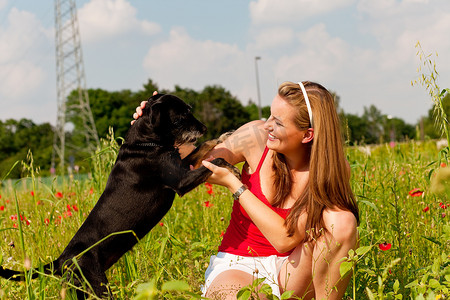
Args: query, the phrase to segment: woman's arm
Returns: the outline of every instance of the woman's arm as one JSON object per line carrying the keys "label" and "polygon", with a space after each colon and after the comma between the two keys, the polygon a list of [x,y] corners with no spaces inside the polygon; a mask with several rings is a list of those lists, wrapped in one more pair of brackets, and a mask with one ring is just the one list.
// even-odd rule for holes
{"label": "woman's arm", "polygon": [[240,162],[246,161],[251,165],[254,161],[258,161],[264,150],[267,139],[267,133],[263,130],[264,122],[262,121],[252,121],[245,124],[232,133],[225,141],[219,144],[212,150],[205,155],[205,159],[210,157],[217,158],[223,158],[229,163],[234,165]]}
{"label": "woman's arm", "polygon": [[[302,214],[298,221],[298,227],[293,236],[289,237],[287,233],[287,229],[284,224],[284,219],[257,198],[253,193],[246,189],[239,198],[239,202],[241,205],[258,228],[278,252],[283,253],[288,251],[299,245],[305,235],[306,214]],[[235,193],[243,184],[241,181],[226,169],[217,166],[207,161],[202,161],[204,166],[213,172],[213,173],[208,180],[208,182],[225,186],[229,189],[231,193]]]}

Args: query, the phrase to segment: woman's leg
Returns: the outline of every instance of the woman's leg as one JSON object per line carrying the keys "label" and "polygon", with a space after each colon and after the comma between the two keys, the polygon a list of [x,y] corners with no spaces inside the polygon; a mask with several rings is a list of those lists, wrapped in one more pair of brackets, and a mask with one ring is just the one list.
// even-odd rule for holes
{"label": "woman's leg", "polygon": [[215,278],[208,288],[205,296],[211,299],[236,299],[236,296],[240,289],[252,283],[255,277],[243,271],[237,270],[229,270],[219,273]]}
{"label": "woman's leg", "polygon": [[356,221],[351,213],[345,212],[325,211],[323,216],[328,233],[321,237],[316,241],[299,245],[291,255],[280,273],[280,286],[286,290],[295,290],[295,295],[309,299],[313,298],[318,299],[341,299],[345,292],[350,276],[341,279],[339,270],[341,258],[347,256],[349,250],[356,248],[357,236]]}

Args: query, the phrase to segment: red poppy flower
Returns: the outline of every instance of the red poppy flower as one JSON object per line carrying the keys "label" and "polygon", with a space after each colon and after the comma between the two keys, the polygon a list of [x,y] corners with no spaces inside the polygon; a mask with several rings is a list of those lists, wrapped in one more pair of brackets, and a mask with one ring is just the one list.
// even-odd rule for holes
{"label": "red poppy flower", "polygon": [[214,191],[213,193],[213,189],[212,184],[211,184],[207,182],[206,181],[205,185],[207,189],[207,192],[209,195],[213,195]]}
{"label": "red poppy flower", "polygon": [[0,207],[0,211],[4,211],[5,207],[3,205],[1,206]]}
{"label": "red poppy flower", "polygon": [[10,219],[14,221],[15,220],[17,220],[17,215],[12,215],[11,214]]}
{"label": "red poppy flower", "polygon": [[63,194],[61,192],[57,192],[55,195],[56,198],[63,198]]}
{"label": "red poppy flower", "polygon": [[47,217],[44,221],[45,226],[46,225],[49,225],[50,221]]}
{"label": "red poppy flower", "polygon": [[0,196],[0,200],[2,198],[1,194]]}
{"label": "red poppy flower", "polygon": [[35,195],[34,192],[35,191],[31,191],[30,193],[33,197]]}
{"label": "red poppy flower", "polygon": [[72,209],[70,205],[71,204],[67,204],[66,208],[67,206],[67,210],[69,213]]}
{"label": "red poppy flower", "polygon": [[391,249],[392,246],[391,243],[384,242],[384,243],[379,244],[379,246],[380,250],[385,251],[386,251],[390,249]]}
{"label": "red poppy flower", "polygon": [[425,206],[427,207],[423,208],[423,212],[425,212],[429,211],[429,206]]}
{"label": "red poppy flower", "polygon": [[203,206],[208,207],[212,207],[213,205],[214,204],[208,201],[205,201],[203,205]]}
{"label": "red poppy flower", "polygon": [[423,191],[418,188],[416,188],[412,189],[410,192],[409,190],[409,195],[412,197],[417,197],[422,195],[423,193]]}
{"label": "red poppy flower", "polygon": [[13,225],[14,228],[18,228],[18,226],[15,222]]}
{"label": "red poppy flower", "polygon": [[73,206],[72,204],[72,208],[76,213],[78,211],[78,207],[74,204]]}
{"label": "red poppy flower", "polygon": [[447,166],[446,163],[443,162],[439,165],[443,168],[445,168]]}
{"label": "red poppy flower", "polygon": [[158,224],[162,227],[165,225],[163,224],[165,223],[161,222]]}
{"label": "red poppy flower", "polygon": [[89,194],[93,194],[94,191],[92,187],[89,192]]}
{"label": "red poppy flower", "polygon": [[41,205],[42,203],[39,199],[36,203],[36,205]]}
{"label": "red poppy flower", "polygon": [[449,206],[443,203],[440,203],[439,205],[441,209],[447,209],[448,207]]}
{"label": "red poppy flower", "polygon": [[224,232],[223,230],[220,235],[220,237],[223,237],[225,233]]}
{"label": "red poppy flower", "polygon": [[10,202],[10,200],[8,198],[6,201],[6,204],[9,204]]}

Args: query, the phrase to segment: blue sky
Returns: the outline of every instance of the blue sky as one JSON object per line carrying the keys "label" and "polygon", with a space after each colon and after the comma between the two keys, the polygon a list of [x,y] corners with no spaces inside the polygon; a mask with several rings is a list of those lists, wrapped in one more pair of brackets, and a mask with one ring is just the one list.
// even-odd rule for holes
{"label": "blue sky", "polygon": [[[246,104],[250,98],[256,102],[255,56],[262,57],[258,62],[262,104],[269,106],[279,84],[284,81],[314,80],[340,95],[342,108],[349,113],[362,114],[364,108],[373,104],[385,114],[401,118],[410,123],[415,123],[431,108],[431,102],[423,86],[411,86],[411,81],[418,77],[419,60],[416,54],[415,44],[419,40],[426,53],[438,53],[436,60],[441,88],[450,87],[450,0],[235,0],[165,0],[84,0],[77,3],[87,84],[88,88],[101,88],[112,91],[127,89],[136,91],[150,78],[162,88],[172,89],[175,85],[200,90],[207,85],[222,85]],[[38,123],[56,121],[56,89],[54,31],[54,0],[0,0],[0,120],[28,118]]]}

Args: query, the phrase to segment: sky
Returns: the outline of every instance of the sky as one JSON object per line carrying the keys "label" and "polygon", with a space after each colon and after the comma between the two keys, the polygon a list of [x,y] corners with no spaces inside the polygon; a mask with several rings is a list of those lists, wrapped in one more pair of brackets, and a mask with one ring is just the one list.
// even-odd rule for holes
{"label": "sky", "polygon": [[[431,54],[439,73],[438,83],[443,88],[450,88],[450,0],[442,0],[197,0],[76,0],[87,87],[116,91],[126,89],[137,91],[151,78],[160,88],[173,89],[175,85],[200,91],[207,85],[222,85],[246,105],[249,100],[258,103],[256,79],[258,73],[262,106],[270,105],[279,84],[285,81],[316,81],[340,96],[340,104],[346,113],[362,115],[364,108],[373,104],[384,114],[400,118],[411,124],[416,124],[421,117],[426,115],[433,104],[424,86],[411,84],[419,75],[420,60],[415,45],[419,41],[425,54]],[[0,0],[0,120],[28,118],[39,124],[45,122],[56,124],[56,78],[54,0]]]}

